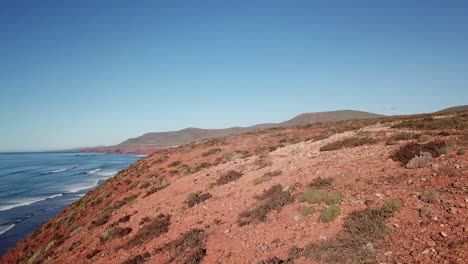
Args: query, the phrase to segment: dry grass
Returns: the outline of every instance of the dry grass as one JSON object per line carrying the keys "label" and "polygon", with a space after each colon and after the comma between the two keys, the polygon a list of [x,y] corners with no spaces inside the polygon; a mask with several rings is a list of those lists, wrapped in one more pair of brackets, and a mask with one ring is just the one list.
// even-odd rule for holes
{"label": "dry grass", "polygon": [[351,137],[353,138],[349,138],[341,140],[331,143],[325,145],[320,148],[320,151],[330,151],[337,150],[345,148],[351,148],[366,145],[376,144],[379,141],[376,139],[365,137]]}
{"label": "dry grass", "polygon": [[445,118],[436,119],[432,117],[427,117],[422,119],[416,120],[409,120],[403,121],[393,126],[392,128],[404,128],[416,130],[437,130],[450,129],[463,130],[467,128],[468,126],[467,118],[463,116],[457,116]]}
{"label": "dry grass", "polygon": [[404,132],[399,132],[397,133],[396,133],[391,136],[391,140],[394,141],[401,141],[410,140],[418,138],[419,135],[414,133]]}
{"label": "dry grass", "polygon": [[144,252],[144,253],[130,258],[122,263],[123,264],[142,264],[146,262],[151,256],[149,252]]}

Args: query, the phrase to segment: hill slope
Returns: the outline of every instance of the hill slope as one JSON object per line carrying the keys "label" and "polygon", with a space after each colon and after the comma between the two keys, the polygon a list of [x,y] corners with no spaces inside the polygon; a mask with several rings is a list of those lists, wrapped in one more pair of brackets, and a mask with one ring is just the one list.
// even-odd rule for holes
{"label": "hill slope", "polygon": [[457,106],[444,109],[437,112],[438,113],[442,113],[457,112],[468,111],[468,105],[460,105],[462,106]]}
{"label": "hill slope", "polygon": [[[461,263],[468,258],[467,226],[468,212],[467,188],[468,184],[468,157],[460,149],[468,149],[468,113],[454,115],[439,115],[435,118],[426,118],[432,115],[392,117],[332,123],[298,127],[280,127],[255,132],[204,140],[174,148],[167,148],[138,161],[81,198],[12,249],[0,259],[1,263],[261,263]],[[426,143],[418,142],[419,134],[429,134],[433,137]],[[430,153],[413,161],[421,151]],[[411,163],[419,168],[409,169]]]}
{"label": "hill slope", "polygon": [[188,128],[178,131],[162,132],[148,133],[138,137],[129,139],[115,146],[100,148],[94,148],[86,149],[86,151],[104,151],[131,152],[137,150],[149,150],[148,153],[152,152],[155,148],[175,146],[192,142],[203,139],[242,133],[260,130],[273,127],[278,127],[302,125],[320,122],[332,122],[346,120],[364,119],[382,117],[382,115],[360,111],[348,110],[335,111],[312,113],[305,113],[297,116],[287,121],[280,123],[272,123],[262,124],[246,127],[236,127],[221,129],[212,129]]}

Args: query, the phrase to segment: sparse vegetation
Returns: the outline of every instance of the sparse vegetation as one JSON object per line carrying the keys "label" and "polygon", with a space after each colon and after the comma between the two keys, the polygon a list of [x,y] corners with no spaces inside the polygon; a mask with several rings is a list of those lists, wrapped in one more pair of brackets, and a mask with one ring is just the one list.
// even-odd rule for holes
{"label": "sparse vegetation", "polygon": [[130,248],[141,245],[150,240],[160,236],[161,235],[168,232],[171,222],[171,216],[166,214],[159,214],[153,219],[145,223],[141,229],[139,229],[135,236],[131,240],[126,243],[125,247]]}
{"label": "sparse vegetation", "polygon": [[192,207],[207,200],[213,196],[209,193],[203,193],[199,192],[197,193],[190,193],[188,194],[186,199],[186,203],[188,207]]}
{"label": "sparse vegetation", "polygon": [[283,191],[283,187],[279,184],[273,186],[269,189],[263,192],[263,194],[255,198],[259,201],[253,208],[242,212],[239,216],[237,222],[239,226],[243,226],[252,223],[265,221],[268,213],[274,210],[280,210],[284,206],[294,200],[292,196],[289,191]]}
{"label": "sparse vegetation", "polygon": [[459,149],[457,152],[458,155],[465,155],[465,150],[463,149]]}
{"label": "sparse vegetation", "polygon": [[341,209],[339,206],[335,205],[332,205],[324,209],[320,215],[320,220],[324,223],[328,223],[334,221],[341,213]]}
{"label": "sparse vegetation", "polygon": [[466,119],[461,116],[457,116],[453,117],[443,118],[436,119],[432,117],[427,117],[422,119],[416,120],[409,120],[403,121],[393,126],[392,128],[406,128],[416,130],[434,130],[451,129],[462,130],[466,128],[468,124]]}
{"label": "sparse vegetation", "polygon": [[235,181],[243,176],[243,174],[237,171],[232,170],[230,171],[229,171],[218,179],[217,180],[214,185],[217,186],[223,185],[229,183],[233,181]]}
{"label": "sparse vegetation", "polygon": [[205,168],[207,168],[211,166],[211,164],[206,162],[201,162],[203,163],[198,163],[192,168],[191,169],[190,173],[195,173]]}
{"label": "sparse vegetation", "polygon": [[150,196],[151,195],[169,186],[169,183],[165,180],[160,179],[153,187],[152,187],[145,193],[144,197]]}
{"label": "sparse vegetation", "polygon": [[349,138],[341,140],[331,143],[325,145],[320,148],[320,151],[330,151],[337,150],[345,148],[351,148],[360,146],[365,145],[369,145],[376,144],[379,140],[367,137],[351,137],[353,138]]}
{"label": "sparse vegetation", "polygon": [[438,201],[439,199],[439,193],[436,191],[431,189],[427,189],[429,190],[426,190],[422,193],[421,193],[419,197],[421,201],[423,201],[429,203],[434,203]]}
{"label": "sparse vegetation", "polygon": [[94,249],[94,250],[87,254],[86,257],[87,259],[91,259],[101,252],[102,251],[98,249]]}
{"label": "sparse vegetation", "polygon": [[168,167],[176,167],[182,163],[179,159],[178,161],[175,161],[169,164]]}
{"label": "sparse vegetation", "polygon": [[431,153],[427,152],[421,152],[420,155],[417,155],[413,158],[406,164],[406,168],[411,169],[417,168],[421,168],[429,166],[432,164],[432,160],[433,160]]}

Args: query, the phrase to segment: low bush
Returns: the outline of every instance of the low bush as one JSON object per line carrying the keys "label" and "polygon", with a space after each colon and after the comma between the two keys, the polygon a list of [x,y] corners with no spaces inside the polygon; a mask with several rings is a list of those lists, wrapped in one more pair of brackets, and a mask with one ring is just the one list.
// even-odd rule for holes
{"label": "low bush", "polygon": [[430,117],[417,120],[406,120],[392,126],[392,128],[405,128],[417,130],[435,130],[450,129],[463,130],[467,128],[468,124],[466,118],[457,116],[453,117],[436,119]]}
{"label": "low bush", "polygon": [[168,167],[175,167],[181,164],[182,162],[178,160],[179,161],[175,161],[169,164]]}
{"label": "low bush", "polygon": [[162,190],[168,186],[169,186],[169,184],[168,182],[164,180],[160,180],[145,193],[144,197],[150,196],[151,195],[161,190]]}
{"label": "low bush", "polygon": [[206,254],[206,248],[205,250],[207,235],[204,230],[200,229],[193,229],[181,235],[175,240],[167,244],[160,248],[155,251],[157,253],[163,253],[169,260],[163,263],[178,263],[197,264],[201,263]]}
{"label": "low bush", "polygon": [[197,193],[189,193],[187,196],[186,201],[185,201],[188,207],[192,207],[207,200],[213,196],[209,193],[203,193],[199,192]]}
{"label": "low bush", "polygon": [[132,229],[128,227],[124,228],[119,227],[115,226],[112,226],[105,231],[100,238],[100,241],[103,243],[112,240],[116,238],[120,238],[126,236],[131,233]]}
{"label": "low bush", "polygon": [[214,185],[217,186],[223,185],[229,183],[233,181],[235,181],[243,176],[243,174],[239,172],[232,170],[230,171],[229,171],[218,179],[217,180]]}
{"label": "low bush", "polygon": [[424,135],[420,135],[418,139],[418,141],[422,143],[430,141],[432,138],[433,137],[427,134],[422,134]]}
{"label": "low bush", "polygon": [[132,257],[121,263],[124,264],[142,264],[146,262],[151,256],[149,252],[145,252],[145,253]]}
{"label": "low bush", "polygon": [[443,149],[449,146],[443,141],[433,141],[425,144],[413,143],[408,143],[401,147],[390,156],[391,159],[405,165],[412,159],[418,155],[422,152],[428,152],[435,158],[440,156]]}
{"label": "low bush", "polygon": [[239,215],[237,222],[239,226],[243,226],[252,223],[261,222],[265,221],[267,216],[270,211],[276,210],[280,210],[284,206],[289,203],[293,202],[294,199],[289,191],[283,191],[283,187],[279,184],[273,186],[269,189],[265,191],[259,196],[255,197],[258,201],[252,208],[244,211]]}
{"label": "low bush", "polygon": [[341,209],[339,206],[335,205],[331,205],[323,210],[320,215],[320,220],[324,223],[328,223],[334,221],[341,213]]}
{"label": "low bush", "polygon": [[144,224],[142,228],[138,230],[138,231],[132,239],[126,243],[125,247],[130,248],[141,245],[153,239],[162,235],[163,234],[168,232],[171,222],[171,216],[166,214],[159,214],[156,218],[152,219]]}
{"label": "low bush", "polygon": [[396,141],[400,141],[416,139],[418,136],[418,135],[414,133],[403,132],[399,132],[397,133],[396,133],[391,136],[391,140]]}
{"label": "low bush", "polygon": [[211,149],[206,152],[202,153],[202,156],[205,157],[216,154],[222,152],[222,149],[218,148],[213,148],[215,149]]}
{"label": "low bush", "polygon": [[91,259],[101,252],[102,251],[98,249],[94,249],[94,250],[87,254],[86,257],[87,259]]}
{"label": "low bush", "polygon": [[313,215],[315,213],[315,209],[311,207],[306,207],[302,209],[301,214],[305,217]]}
{"label": "low bush", "polygon": [[351,137],[353,138],[349,138],[341,140],[331,143],[325,145],[320,148],[320,151],[330,151],[337,150],[345,148],[351,148],[360,146],[365,145],[370,145],[375,144],[379,141],[376,139],[365,137]]}
{"label": "low bush", "polygon": [[333,182],[333,178],[329,177],[325,178],[323,178],[319,176],[320,177],[315,178],[309,185],[309,187],[320,188],[327,188],[332,186]]}
{"label": "low bush", "polygon": [[384,203],[383,209],[388,212],[393,214],[394,213],[400,210],[402,206],[402,202],[400,199],[396,198],[392,198],[388,200]]}
{"label": "low bush", "polygon": [[322,189],[320,189],[312,188],[302,194],[301,199],[302,202],[307,202],[310,204],[315,204],[319,203],[324,202],[329,205],[337,204],[341,203],[342,199],[342,194],[339,192],[335,190],[336,191],[329,191]]}
{"label": "low bush", "polygon": [[420,155],[417,155],[413,158],[406,164],[406,168],[411,169],[417,168],[421,168],[426,167],[431,165],[433,160],[431,153],[427,152],[421,152]]}
{"label": "low bush", "polygon": [[465,155],[465,150],[463,149],[459,149],[457,152],[458,155]]}

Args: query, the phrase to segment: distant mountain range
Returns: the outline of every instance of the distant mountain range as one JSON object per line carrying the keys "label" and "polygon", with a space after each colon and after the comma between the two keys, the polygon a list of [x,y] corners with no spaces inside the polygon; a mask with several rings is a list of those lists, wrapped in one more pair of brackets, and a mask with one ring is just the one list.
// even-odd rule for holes
{"label": "distant mountain range", "polygon": [[[361,111],[351,110],[340,110],[334,111],[308,113],[303,113],[289,120],[279,123],[267,123],[244,127],[233,127],[221,129],[186,128],[178,131],[160,132],[156,132],[148,133],[138,137],[128,139],[118,145],[105,147],[98,147],[82,149],[82,151],[111,152],[136,153],[150,153],[158,149],[184,144],[208,138],[218,137],[260,130],[273,127],[284,127],[309,124],[320,122],[332,122],[350,120],[375,118],[384,117],[384,115]],[[463,111],[468,110],[468,105],[453,107],[441,110],[435,113],[445,113],[455,111]]]}

